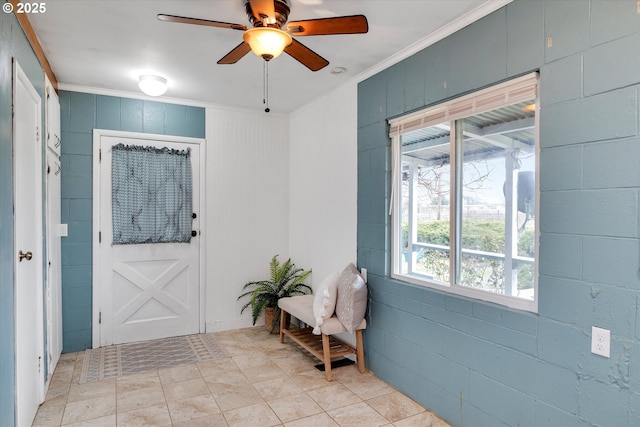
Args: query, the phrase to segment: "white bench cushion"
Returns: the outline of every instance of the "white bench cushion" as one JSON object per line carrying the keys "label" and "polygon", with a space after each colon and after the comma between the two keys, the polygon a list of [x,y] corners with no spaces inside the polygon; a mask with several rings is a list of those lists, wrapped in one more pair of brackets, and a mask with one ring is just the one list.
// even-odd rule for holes
{"label": "white bench cushion", "polygon": [[[314,295],[301,295],[299,296],[281,298],[278,302],[278,306],[283,310],[310,326],[315,328],[316,322],[313,311],[313,305]],[[347,331],[344,326],[334,314],[322,324],[320,328],[321,332],[327,335],[331,335]],[[363,319],[356,329],[366,329],[366,319]]]}

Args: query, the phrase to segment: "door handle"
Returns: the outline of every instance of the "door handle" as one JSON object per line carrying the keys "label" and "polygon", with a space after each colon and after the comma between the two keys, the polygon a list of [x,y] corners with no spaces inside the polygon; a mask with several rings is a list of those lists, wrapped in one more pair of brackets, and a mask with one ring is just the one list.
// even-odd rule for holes
{"label": "door handle", "polygon": [[19,250],[19,262],[22,262],[23,259],[25,259],[28,261],[30,261],[31,260],[33,256],[31,251],[27,251],[25,254],[22,250]]}

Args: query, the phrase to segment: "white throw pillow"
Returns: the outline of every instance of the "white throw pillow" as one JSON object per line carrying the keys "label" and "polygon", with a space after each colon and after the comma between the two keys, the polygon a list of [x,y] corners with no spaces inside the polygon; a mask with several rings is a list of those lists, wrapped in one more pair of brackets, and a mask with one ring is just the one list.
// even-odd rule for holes
{"label": "white throw pillow", "polygon": [[332,273],[322,281],[318,288],[314,293],[313,310],[315,321],[315,326],[313,330],[313,334],[320,335],[320,328],[325,320],[333,316],[336,305],[338,281],[339,273]]}
{"label": "white throw pillow", "polygon": [[348,332],[353,333],[362,321],[366,312],[367,300],[367,285],[357,269],[353,264],[349,264],[341,274],[338,280],[338,297],[336,305],[336,315]]}

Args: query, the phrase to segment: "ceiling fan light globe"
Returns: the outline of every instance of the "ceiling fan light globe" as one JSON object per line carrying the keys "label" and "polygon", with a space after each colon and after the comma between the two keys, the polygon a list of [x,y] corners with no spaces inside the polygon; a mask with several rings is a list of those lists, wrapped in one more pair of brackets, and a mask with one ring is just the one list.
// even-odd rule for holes
{"label": "ceiling fan light globe", "polygon": [[141,75],[139,78],[139,87],[142,92],[150,96],[160,96],[164,94],[167,90],[167,80],[162,77],[154,75]]}
{"label": "ceiling fan light globe", "polygon": [[277,28],[265,27],[255,27],[244,32],[243,37],[244,41],[248,43],[254,53],[258,56],[263,58],[268,61],[269,60],[277,57],[283,52],[286,47],[292,43],[292,37],[287,33]]}

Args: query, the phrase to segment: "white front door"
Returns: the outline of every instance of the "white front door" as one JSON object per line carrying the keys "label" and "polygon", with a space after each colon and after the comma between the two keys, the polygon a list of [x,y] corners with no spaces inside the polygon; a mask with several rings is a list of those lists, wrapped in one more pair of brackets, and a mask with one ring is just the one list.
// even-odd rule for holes
{"label": "white front door", "polygon": [[43,355],[43,268],[44,256],[42,230],[42,181],[41,100],[36,90],[14,59],[13,80],[13,100],[14,116],[13,121],[15,213],[15,314],[16,376],[16,426],[31,425],[39,405],[44,400]]}
{"label": "white front door", "polygon": [[[94,347],[204,332],[204,313],[200,306],[204,303],[201,264],[204,246],[201,242],[201,195],[203,180],[203,169],[200,165],[202,140],[173,137],[150,136],[146,135],[111,136],[99,133],[108,131],[94,131],[94,148],[98,147],[100,160],[94,183],[94,220],[97,224],[98,243],[94,245]],[[113,244],[112,195],[112,146],[120,144],[182,150],[189,148],[193,179],[193,219],[192,230],[196,233],[188,243]]]}

